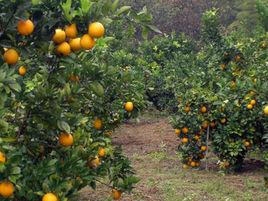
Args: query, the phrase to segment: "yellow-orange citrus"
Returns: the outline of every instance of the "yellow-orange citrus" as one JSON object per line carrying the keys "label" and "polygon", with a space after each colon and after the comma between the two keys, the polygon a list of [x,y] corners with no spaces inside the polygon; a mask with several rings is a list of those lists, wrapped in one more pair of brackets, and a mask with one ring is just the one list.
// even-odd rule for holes
{"label": "yellow-orange citrus", "polygon": [[7,162],[6,161],[6,157],[5,154],[0,151],[0,164],[3,163]]}
{"label": "yellow-orange citrus", "polygon": [[59,143],[63,146],[67,147],[73,145],[74,140],[72,135],[68,133],[61,133],[59,137]]}
{"label": "yellow-orange citrus", "polygon": [[190,163],[191,167],[195,167],[196,166],[196,162],[193,161]]}
{"label": "yellow-orange citrus", "polygon": [[103,36],[105,31],[105,29],[103,25],[99,22],[93,22],[95,23],[91,23],[88,28],[88,34],[93,38],[99,38]]}
{"label": "yellow-orange citrus", "polygon": [[5,198],[8,198],[12,196],[14,192],[15,188],[14,190],[14,186],[13,183],[12,183],[8,181],[1,181],[0,184],[0,195]]}
{"label": "yellow-orange citrus", "polygon": [[183,134],[187,134],[189,131],[190,130],[186,127],[184,127],[183,129],[182,127],[182,132]]}
{"label": "yellow-orange citrus", "polygon": [[207,147],[205,146],[201,146],[200,150],[201,148],[201,151],[206,151],[207,149]]}
{"label": "yellow-orange citrus", "polygon": [[253,105],[249,104],[248,103],[247,108],[248,110],[252,110],[253,109]]}
{"label": "yellow-orange citrus", "polygon": [[76,24],[72,24],[68,26],[65,26],[65,31],[66,37],[71,38],[76,38],[78,33]]}
{"label": "yellow-orange citrus", "polygon": [[20,34],[26,36],[31,34],[34,30],[34,25],[32,21],[28,19],[29,20],[19,20],[18,24],[17,25],[17,29]]}
{"label": "yellow-orange citrus", "polygon": [[71,53],[71,49],[70,45],[66,42],[61,43],[60,45],[58,45],[57,49],[57,53],[61,54],[65,56],[67,56]]}
{"label": "yellow-orange citrus", "polygon": [[129,102],[125,103],[124,107],[127,112],[132,112],[134,108],[134,106],[133,102]]}
{"label": "yellow-orange citrus", "polygon": [[114,189],[112,191],[112,198],[115,200],[119,200],[121,198],[122,192],[118,190]]}
{"label": "yellow-orange citrus", "polygon": [[175,129],[175,134],[178,135],[182,132],[181,131],[180,129]]}
{"label": "yellow-orange citrus", "polygon": [[57,196],[53,193],[47,193],[43,196],[42,201],[58,201],[58,200]]}
{"label": "yellow-orange citrus", "polygon": [[225,124],[227,121],[227,119],[225,118],[223,118],[220,120],[221,124]]}
{"label": "yellow-orange citrus", "polygon": [[81,49],[81,42],[80,44],[81,40],[80,38],[73,38],[75,39],[71,39],[69,42],[69,46],[70,45],[72,51],[77,51]]}
{"label": "yellow-orange citrus", "polygon": [[7,49],[9,50],[5,51],[4,56],[3,55],[4,61],[8,64],[16,64],[19,58],[19,56],[18,52],[14,49]]}
{"label": "yellow-orange citrus", "polygon": [[83,35],[80,41],[80,43],[81,47],[87,50],[92,49],[94,47],[95,43],[95,41],[90,35],[86,34],[84,35]]}
{"label": "yellow-orange citrus", "polygon": [[268,105],[264,107],[263,111],[265,115],[268,115]]}
{"label": "yellow-orange citrus", "polygon": [[255,106],[257,102],[256,100],[251,100],[250,103],[252,106]]}
{"label": "yellow-orange citrus", "polygon": [[190,112],[190,106],[186,106],[185,109],[186,114],[187,113]]}
{"label": "yellow-orange citrus", "polygon": [[19,75],[24,76],[25,75],[27,71],[26,67],[22,66],[18,68],[20,69],[18,70],[19,74]]}
{"label": "yellow-orange citrus", "polygon": [[92,168],[97,168],[100,164],[100,160],[98,156],[97,155],[94,159],[89,161],[89,166]]}
{"label": "yellow-orange citrus", "polygon": [[56,44],[59,44],[64,42],[66,38],[66,33],[61,29],[56,29],[52,39]]}
{"label": "yellow-orange citrus", "polygon": [[188,141],[188,138],[184,137],[183,139],[182,137],[182,142],[184,143],[188,143],[189,139]]}
{"label": "yellow-orange citrus", "polygon": [[106,155],[106,151],[105,148],[100,148],[98,151],[98,156],[100,157],[104,157]]}
{"label": "yellow-orange citrus", "polygon": [[207,112],[207,108],[204,106],[202,106],[200,110],[202,114],[203,113],[206,113]]}
{"label": "yellow-orange citrus", "polygon": [[97,118],[96,118],[93,124],[94,128],[98,130],[100,130],[102,127],[102,123],[101,119]]}

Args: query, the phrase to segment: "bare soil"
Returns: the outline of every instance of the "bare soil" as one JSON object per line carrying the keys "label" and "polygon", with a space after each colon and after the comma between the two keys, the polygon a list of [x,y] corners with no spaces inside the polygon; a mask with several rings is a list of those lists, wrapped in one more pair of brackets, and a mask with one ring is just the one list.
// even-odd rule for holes
{"label": "bare soil", "polygon": [[[124,194],[121,200],[124,201],[182,201],[186,200],[217,201],[225,200],[232,201],[242,201],[246,200],[259,201],[268,201],[268,192],[265,188],[263,179],[264,171],[262,162],[255,160],[247,160],[245,170],[239,174],[232,174],[226,175],[218,171],[216,164],[217,159],[213,154],[209,160],[210,171],[204,170],[204,163],[201,170],[182,170],[179,157],[176,153],[177,143],[176,137],[172,128],[168,122],[168,118],[151,116],[143,118],[139,123],[135,122],[126,123],[119,128],[115,133],[113,139],[115,145],[122,146],[124,152],[130,159],[138,177],[141,179],[134,191],[131,195]],[[95,192],[89,188],[83,189],[80,194],[80,201],[107,201],[111,200],[110,195],[110,190],[100,184]]]}

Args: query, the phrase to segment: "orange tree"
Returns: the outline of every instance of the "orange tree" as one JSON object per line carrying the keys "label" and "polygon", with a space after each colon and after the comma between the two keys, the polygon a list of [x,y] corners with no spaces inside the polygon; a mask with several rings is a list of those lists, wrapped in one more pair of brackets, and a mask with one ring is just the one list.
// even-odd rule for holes
{"label": "orange tree", "polygon": [[180,72],[173,75],[182,81],[177,84],[176,91],[179,101],[177,114],[173,115],[172,122],[180,141],[179,149],[182,154],[182,159],[185,168],[190,167],[199,167],[201,159],[205,158],[207,152],[210,147],[220,160],[219,164],[221,168],[239,170],[242,166],[244,158],[247,152],[256,148],[265,149],[266,147],[264,138],[267,133],[267,82],[265,77],[266,67],[265,57],[267,57],[267,36],[264,31],[258,33],[255,39],[243,39],[236,40],[231,37],[222,37],[219,21],[216,9],[205,13],[203,17],[203,36],[204,46],[193,59],[195,61],[189,62],[189,67],[183,75]]}
{"label": "orange tree", "polygon": [[[119,7],[119,1],[89,1],[37,0],[27,1],[23,0],[5,1],[1,0],[0,31],[0,93],[0,194],[1,200],[41,200],[45,201],[66,200],[72,197],[82,188],[88,186],[95,188],[97,182],[105,183],[107,177],[107,185],[113,189],[111,193],[114,199],[119,200],[123,191],[130,191],[138,180],[133,175],[133,171],[127,158],[123,156],[120,150],[112,145],[110,137],[113,131],[124,119],[136,116],[139,110],[144,106],[142,82],[138,82],[140,76],[134,69],[124,68],[118,63],[113,63],[118,57],[116,52],[108,46],[116,39],[110,36],[115,28],[115,21],[135,23],[137,15],[127,6]],[[153,29],[141,20],[137,21],[145,26],[144,30]]]}

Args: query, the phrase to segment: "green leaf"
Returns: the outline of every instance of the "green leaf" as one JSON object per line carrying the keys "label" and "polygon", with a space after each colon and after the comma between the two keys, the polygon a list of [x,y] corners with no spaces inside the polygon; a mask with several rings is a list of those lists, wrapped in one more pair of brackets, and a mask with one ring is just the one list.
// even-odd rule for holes
{"label": "green leaf", "polygon": [[121,8],[117,10],[116,15],[118,16],[130,10],[131,8],[131,6],[125,6],[121,7]]}
{"label": "green leaf", "polygon": [[68,123],[64,121],[58,121],[57,124],[58,128],[62,131],[64,131],[68,133],[72,132],[70,131],[70,127]]}
{"label": "green leaf", "polygon": [[159,34],[163,34],[162,33],[156,26],[152,25],[146,25],[149,29]]}
{"label": "green leaf", "polygon": [[104,94],[104,89],[102,85],[98,82],[94,82],[90,85],[92,90],[96,95],[100,96],[103,96]]}
{"label": "green leaf", "polygon": [[13,91],[20,92],[21,91],[21,87],[18,83],[14,82],[15,83],[10,83],[9,85],[10,89],[15,90]]}
{"label": "green leaf", "polygon": [[111,8],[112,12],[115,12],[116,8],[118,7],[119,1],[120,0],[115,0],[112,4]]}

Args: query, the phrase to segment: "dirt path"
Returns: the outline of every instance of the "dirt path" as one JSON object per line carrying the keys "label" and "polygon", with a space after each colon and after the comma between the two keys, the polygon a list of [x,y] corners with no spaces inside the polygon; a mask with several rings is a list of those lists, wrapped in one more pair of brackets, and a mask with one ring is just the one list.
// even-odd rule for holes
{"label": "dirt path", "polygon": [[[195,170],[191,170],[185,171],[181,169],[179,158],[176,154],[177,142],[173,130],[169,124],[167,118],[145,118],[139,123],[129,123],[122,126],[118,130],[114,135],[114,144],[122,146],[125,154],[129,157],[138,176],[141,180],[134,191],[131,195],[123,195],[122,201],[185,201],[189,200],[208,201],[242,201],[246,200],[259,201],[264,201],[268,200],[268,193],[263,184],[263,178],[264,170],[257,170],[254,172],[245,172],[239,175],[225,175],[216,171],[207,172],[203,170],[199,171]],[[109,201],[109,190],[103,186],[99,186],[98,190],[85,189],[81,192],[80,201]],[[211,161],[216,160],[212,158]]]}

